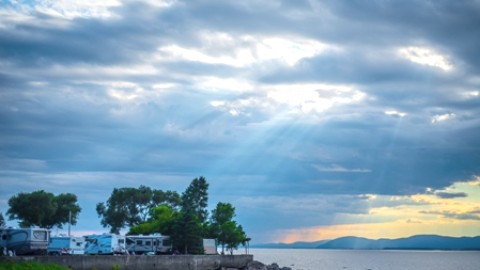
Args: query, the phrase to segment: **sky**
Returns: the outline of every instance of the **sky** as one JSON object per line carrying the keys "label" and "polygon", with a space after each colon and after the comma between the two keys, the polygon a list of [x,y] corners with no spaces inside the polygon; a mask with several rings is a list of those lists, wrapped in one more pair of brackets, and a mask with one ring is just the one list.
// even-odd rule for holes
{"label": "sky", "polygon": [[[275,1],[163,0],[37,0],[0,0],[0,211],[5,217],[9,198],[21,192],[43,190],[56,194],[75,193],[82,209],[78,222],[71,230],[78,235],[109,230],[101,226],[94,205],[106,201],[114,188],[148,186],[154,189],[184,191],[194,177],[205,176],[209,184],[209,209],[219,202],[230,202],[236,207],[236,218],[254,243],[312,241],[351,235],[373,238],[394,238],[420,234],[459,236],[480,236],[480,50],[480,1],[412,1],[408,0],[348,1],[288,0]],[[7,223],[15,227],[16,220]]]}

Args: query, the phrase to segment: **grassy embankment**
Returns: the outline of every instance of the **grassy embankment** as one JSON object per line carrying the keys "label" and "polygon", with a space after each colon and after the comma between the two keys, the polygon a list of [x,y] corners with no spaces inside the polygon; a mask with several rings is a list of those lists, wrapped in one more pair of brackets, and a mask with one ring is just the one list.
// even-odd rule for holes
{"label": "grassy embankment", "polygon": [[6,261],[2,261],[4,262],[0,262],[0,270],[68,270],[70,269],[64,266],[53,264],[44,264],[36,262],[20,262]]}

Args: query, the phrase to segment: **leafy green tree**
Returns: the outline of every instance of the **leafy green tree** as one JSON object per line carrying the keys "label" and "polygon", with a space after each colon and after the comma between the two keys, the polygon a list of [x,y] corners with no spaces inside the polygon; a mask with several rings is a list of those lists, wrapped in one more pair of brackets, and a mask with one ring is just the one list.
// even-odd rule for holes
{"label": "leafy green tree", "polygon": [[208,205],[208,189],[209,185],[204,177],[199,177],[192,180],[190,184],[182,195],[182,211],[195,214],[200,222],[201,223],[206,222],[208,216],[208,212],[206,209]]}
{"label": "leafy green tree", "polygon": [[171,235],[173,232],[173,225],[179,213],[177,212],[171,207],[167,205],[163,204],[158,206],[151,209],[150,219],[147,221],[138,225],[131,227],[128,233],[130,235],[144,235],[156,233],[160,233],[164,235]]}
{"label": "leafy green tree", "polygon": [[64,224],[69,222],[69,216],[71,212],[71,224],[76,224],[78,216],[81,210],[80,206],[77,203],[77,199],[76,195],[70,193],[55,195],[51,193],[41,190],[30,193],[20,193],[10,198],[8,203],[10,208],[8,209],[7,214],[10,220],[15,219],[20,220],[19,224],[23,227],[38,226],[50,229],[55,226],[62,228]]}
{"label": "leafy green tree", "polygon": [[220,236],[227,249],[229,250],[231,255],[233,255],[233,250],[238,248],[239,244],[243,244],[247,241],[247,237],[244,231],[242,226],[237,224],[235,221],[229,221],[221,226],[221,230],[222,232]]}
{"label": "leafy green tree", "polygon": [[216,238],[218,242],[222,247],[222,253],[226,252],[225,251],[225,246],[232,254],[234,249],[235,249],[241,244],[245,242],[247,238],[245,233],[241,225],[237,225],[236,221],[232,220],[235,216],[235,208],[229,203],[225,203],[219,202],[216,207],[212,212],[210,219],[210,223],[208,233],[209,237]]}
{"label": "leafy green tree", "polygon": [[153,190],[150,188],[142,185],[138,188],[115,188],[106,203],[97,203],[96,210],[101,220],[101,224],[105,227],[110,226],[110,231],[113,233],[119,233],[120,230],[126,226],[132,227],[145,222],[150,218],[151,209],[161,204],[166,204],[174,208],[178,208],[180,203],[180,196],[175,192],[170,191],[164,192],[160,190]]}
{"label": "leafy green tree", "polygon": [[212,210],[211,219],[212,223],[221,224],[223,224],[227,222],[232,220],[235,216],[235,209],[230,203],[226,203],[218,202],[216,208]]}

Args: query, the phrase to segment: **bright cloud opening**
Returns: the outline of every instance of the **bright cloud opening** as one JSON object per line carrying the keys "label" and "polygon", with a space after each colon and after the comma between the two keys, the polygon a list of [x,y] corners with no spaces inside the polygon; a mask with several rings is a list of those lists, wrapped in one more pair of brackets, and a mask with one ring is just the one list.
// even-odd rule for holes
{"label": "bright cloud opening", "polygon": [[143,90],[142,88],[135,84],[130,82],[114,82],[116,83],[112,83],[110,87],[108,88],[107,92],[109,96],[120,101],[130,101],[135,99],[138,98]]}
{"label": "bright cloud opening", "polygon": [[277,85],[264,87],[267,89],[267,97],[271,100],[278,104],[289,106],[292,113],[307,113],[314,112],[321,113],[337,105],[353,103],[358,102],[365,98],[366,94],[352,87],[343,85],[315,84],[290,84],[286,85]]}
{"label": "bright cloud opening", "polygon": [[75,1],[67,0],[46,0],[39,2],[38,1],[35,7],[37,11],[47,14],[51,16],[64,18],[67,19],[73,19],[78,17],[89,18],[108,18],[113,16],[114,14],[109,10],[111,7],[120,6],[121,2],[117,0],[106,0],[102,1],[90,0]]}
{"label": "bright cloud opening", "polygon": [[[253,85],[245,85],[239,84],[238,90],[251,88],[251,90],[255,89],[263,92],[258,92],[250,97],[233,100],[215,100],[210,103],[211,106],[225,111],[234,112],[229,114],[238,115],[249,110],[259,109],[275,114],[281,111],[286,114],[297,115],[316,113],[322,113],[336,106],[355,103],[359,102],[365,98],[366,94],[359,90],[349,86],[343,85],[315,84],[299,84],[277,85],[265,85],[256,87]],[[234,81],[215,80],[215,82],[224,82],[219,85],[233,89],[237,88]],[[211,89],[215,89],[216,84],[211,85],[208,81],[202,82],[202,87]]]}
{"label": "bright cloud opening", "polygon": [[452,119],[457,115],[453,113],[446,113],[448,114],[435,115],[432,117],[431,122],[432,124],[436,124],[438,123],[447,121]]}
{"label": "bright cloud opening", "polygon": [[398,110],[387,110],[383,112],[387,115],[395,116],[404,117],[408,114],[407,113],[396,111]]}
{"label": "bright cloud opening", "polygon": [[418,64],[430,66],[442,69],[442,70],[447,71],[451,70],[453,67],[448,61],[446,56],[440,54],[431,49],[427,48],[413,47],[406,47],[408,48],[403,48],[399,50],[400,54],[404,57],[413,62]]}
{"label": "bright cloud opening", "polygon": [[198,34],[202,45],[194,48],[188,48],[175,44],[168,45],[158,48],[159,53],[157,57],[160,60],[177,60],[179,59],[210,64],[221,64],[236,67],[245,67],[250,65],[263,63],[269,61],[276,61],[284,63],[289,66],[292,66],[302,59],[312,57],[321,53],[328,49],[333,49],[333,47],[315,40],[296,37],[265,37],[245,35],[237,37],[226,33],[212,33],[211,32]]}

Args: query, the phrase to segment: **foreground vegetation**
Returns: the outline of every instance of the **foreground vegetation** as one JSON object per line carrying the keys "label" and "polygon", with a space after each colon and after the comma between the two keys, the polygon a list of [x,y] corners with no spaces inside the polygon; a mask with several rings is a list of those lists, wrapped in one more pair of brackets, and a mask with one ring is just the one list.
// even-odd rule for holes
{"label": "foreground vegetation", "polygon": [[[140,234],[144,235],[158,233],[171,236],[173,247],[177,252],[192,254],[199,254],[203,252],[201,244],[203,238],[209,238],[216,239],[218,244],[222,247],[222,254],[227,250],[231,253],[241,245],[245,245],[250,239],[244,231],[242,226],[235,221],[235,207],[229,203],[219,202],[211,212],[207,211],[208,203],[208,183],[204,177],[199,177],[192,180],[184,192],[180,194],[175,191],[165,191],[141,185],[139,188],[130,187],[114,188],[106,202],[99,202],[96,206],[96,212],[101,219],[100,223],[112,233],[119,234],[121,229],[128,228],[128,234],[135,235]],[[7,212],[9,219],[18,219],[21,226],[38,226],[50,229],[55,226],[60,228],[70,220],[72,225],[76,224],[77,219],[81,209],[77,202],[77,195],[69,193],[56,195],[42,190],[29,193],[20,193],[9,199],[8,203],[10,207]],[[4,223],[4,219],[0,212],[0,226]]]}
{"label": "foreground vegetation", "polygon": [[64,266],[53,264],[49,264],[34,262],[19,262],[7,261],[4,261],[0,262],[0,270],[66,270],[70,269]]}

